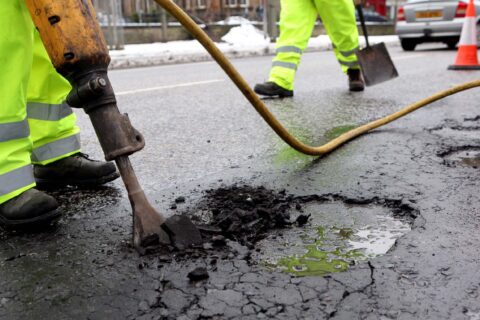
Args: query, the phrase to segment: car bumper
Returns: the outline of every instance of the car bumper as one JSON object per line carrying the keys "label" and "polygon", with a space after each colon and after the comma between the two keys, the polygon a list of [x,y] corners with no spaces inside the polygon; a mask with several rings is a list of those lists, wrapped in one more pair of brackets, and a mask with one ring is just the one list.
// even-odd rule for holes
{"label": "car bumper", "polygon": [[423,22],[398,22],[396,26],[396,34],[401,38],[435,38],[458,37],[460,36],[464,20],[463,17],[459,19],[455,19],[451,21],[429,23]]}

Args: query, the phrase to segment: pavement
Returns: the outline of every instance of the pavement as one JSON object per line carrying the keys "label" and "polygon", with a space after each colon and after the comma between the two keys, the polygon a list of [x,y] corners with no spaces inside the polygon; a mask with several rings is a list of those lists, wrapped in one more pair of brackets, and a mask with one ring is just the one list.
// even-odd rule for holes
{"label": "pavement", "polygon": [[[111,71],[110,76],[117,94],[120,110],[128,113],[135,127],[144,134],[147,144],[144,150],[130,157],[151,203],[165,214],[185,213],[205,222],[222,204],[211,200],[218,190],[238,186],[245,199],[256,199],[258,187],[290,206],[286,210],[294,217],[300,213],[312,215],[306,225],[265,231],[264,239],[249,244],[226,238],[223,248],[140,256],[131,248],[131,210],[120,180],[95,190],[67,189],[49,192],[59,200],[65,215],[56,226],[35,234],[0,232],[0,319],[369,319],[450,319],[473,320],[480,318],[480,252],[478,194],[478,172],[480,115],[476,104],[478,89],[451,96],[357,139],[328,155],[320,158],[304,156],[293,151],[274,134],[213,62],[197,63]],[[431,44],[406,53],[395,47],[389,49],[401,77],[370,88],[362,93],[347,92],[347,82],[331,52],[306,53],[298,71],[294,99],[265,100],[268,106],[293,133],[310,144],[319,145],[346,128],[373,120],[450,86],[478,78],[480,72],[456,72],[445,70],[454,60],[455,52]],[[373,245],[386,226],[394,226],[393,242],[384,253],[358,255],[348,249],[362,239],[361,232],[372,231],[367,238]],[[251,84],[266,80],[271,57],[252,57],[232,61]],[[84,152],[101,159],[102,154],[87,116],[77,111]],[[325,262],[334,262],[331,272],[321,275],[306,262],[321,261],[320,252],[328,253]],[[290,259],[293,251],[299,258],[298,244],[317,249],[315,258]],[[209,278],[191,281],[187,275],[198,267],[205,268]],[[293,273],[281,265],[293,261]],[[316,275],[299,274],[305,270],[315,271]]]}
{"label": "pavement", "polygon": [[[213,60],[208,53],[201,45],[198,41],[194,40],[188,41],[174,41],[163,43],[154,43],[146,44],[126,45],[123,50],[114,50],[110,51],[111,58],[110,69],[119,69],[183,63],[207,61]],[[249,29],[247,25],[242,27],[247,29],[243,35],[239,29],[240,36],[233,34],[227,38],[231,42],[220,42],[215,44],[226,57],[232,59],[258,56],[275,55],[275,44],[270,42],[269,39],[264,39],[256,32]],[[304,52],[328,51],[332,51],[332,44],[327,35],[322,35],[310,39]],[[371,45],[383,42],[390,47],[399,46],[400,42],[396,35],[387,35],[385,36],[370,36],[369,41]],[[363,37],[359,37],[360,46],[365,46],[365,41]]]}

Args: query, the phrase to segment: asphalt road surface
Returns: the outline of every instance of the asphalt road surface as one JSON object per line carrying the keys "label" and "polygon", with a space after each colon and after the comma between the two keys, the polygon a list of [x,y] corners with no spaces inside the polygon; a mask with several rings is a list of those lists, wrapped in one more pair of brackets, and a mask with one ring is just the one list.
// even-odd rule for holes
{"label": "asphalt road surface", "polygon": [[[479,199],[480,131],[479,90],[475,89],[444,99],[351,142],[329,155],[319,158],[305,156],[291,150],[273,133],[214,62],[112,71],[110,75],[121,111],[128,113],[134,126],[144,134],[147,144],[144,150],[130,158],[151,203],[168,216],[180,211],[195,215],[206,191],[234,186],[263,187],[276,193],[283,189],[296,200],[297,210],[313,215],[306,226],[271,231],[264,240],[248,247],[228,240],[229,254],[183,254],[139,256],[131,247],[131,210],[120,180],[96,190],[67,189],[49,192],[59,199],[65,214],[55,227],[33,234],[0,232],[0,319],[251,319],[264,318],[287,319],[480,319],[480,218]],[[356,93],[347,92],[347,80],[331,52],[306,53],[298,70],[294,99],[264,100],[269,107],[288,128],[305,142],[318,145],[345,129],[386,115],[435,92],[480,77],[479,71],[446,71],[457,53],[437,46],[420,46],[417,51],[407,53],[396,47],[389,49],[401,77]],[[300,268],[293,275],[278,266],[306,236],[316,233],[316,249],[331,252],[325,239],[328,232],[333,239],[329,245],[348,242],[350,247],[367,232],[364,256],[350,255],[347,264],[334,264],[335,272],[324,275],[299,276]],[[234,60],[234,64],[251,85],[267,80],[271,56]],[[79,116],[84,152],[98,159],[103,156],[88,118],[80,110]],[[389,227],[394,241],[381,253],[366,250],[382,243],[381,233]],[[210,278],[192,283],[186,275],[197,266],[206,267]],[[186,200],[173,205],[180,195]]]}

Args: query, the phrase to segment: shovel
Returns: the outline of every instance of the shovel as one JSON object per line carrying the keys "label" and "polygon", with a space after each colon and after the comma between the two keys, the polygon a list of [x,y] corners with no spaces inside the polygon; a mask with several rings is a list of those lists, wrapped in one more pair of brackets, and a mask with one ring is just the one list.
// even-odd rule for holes
{"label": "shovel", "polygon": [[370,46],[368,39],[368,35],[362,8],[360,4],[355,6],[358,13],[366,43],[366,48],[358,51],[356,53],[366,85],[371,86],[398,77],[398,73],[383,42],[381,43]]}

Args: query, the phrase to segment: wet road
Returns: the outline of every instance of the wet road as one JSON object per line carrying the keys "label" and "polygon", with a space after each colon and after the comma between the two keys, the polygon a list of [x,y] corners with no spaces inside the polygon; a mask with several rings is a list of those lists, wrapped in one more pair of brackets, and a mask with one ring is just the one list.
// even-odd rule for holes
{"label": "wet road", "polygon": [[[94,191],[63,190],[55,193],[66,213],[58,226],[34,235],[0,233],[0,319],[247,319],[268,318],[291,319],[456,319],[480,319],[480,210],[478,204],[478,161],[480,121],[477,89],[444,99],[359,139],[320,159],[299,155],[280,141],[213,62],[116,71],[110,73],[121,110],[128,113],[135,127],[145,135],[146,149],[132,157],[132,162],[152,203],[167,214],[184,211],[195,212],[196,203],[204,196],[204,190],[239,184],[265,187],[286,192],[302,199],[302,207],[314,216],[309,228],[321,226],[337,235],[332,228],[358,228],[395,218],[403,223],[394,225],[403,231],[391,250],[383,255],[358,261],[344,272],[320,276],[295,277],[268,268],[275,241],[281,244],[300,237],[286,232],[260,244],[251,259],[245,259],[244,248],[232,249],[233,256],[176,258],[157,256],[140,257],[129,247],[131,226],[130,208],[120,180]],[[331,52],[305,54],[298,71],[294,99],[266,100],[267,104],[289,129],[304,141],[314,144],[324,143],[341,127],[361,124],[395,111],[408,104],[455,84],[479,78],[480,72],[455,72],[445,70],[454,60],[455,52],[426,46],[405,54],[398,47],[390,50],[401,77],[358,93],[348,93],[346,80]],[[271,57],[233,60],[250,84],[266,80]],[[100,159],[101,153],[87,117],[78,112],[85,152]],[[207,280],[190,284],[186,276],[195,266],[207,266],[211,277]],[[175,199],[183,195],[187,200],[171,210]]]}

